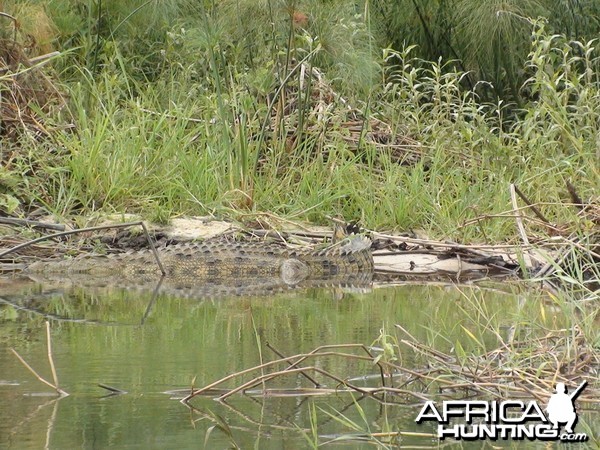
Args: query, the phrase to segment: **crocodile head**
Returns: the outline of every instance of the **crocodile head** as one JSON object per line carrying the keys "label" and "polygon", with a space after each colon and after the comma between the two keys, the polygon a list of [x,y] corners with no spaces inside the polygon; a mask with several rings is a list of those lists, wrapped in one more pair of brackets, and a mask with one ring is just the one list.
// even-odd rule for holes
{"label": "crocodile head", "polygon": [[281,265],[281,279],[288,285],[295,285],[306,279],[309,276],[310,272],[309,266],[305,263],[297,259],[291,258],[283,261]]}

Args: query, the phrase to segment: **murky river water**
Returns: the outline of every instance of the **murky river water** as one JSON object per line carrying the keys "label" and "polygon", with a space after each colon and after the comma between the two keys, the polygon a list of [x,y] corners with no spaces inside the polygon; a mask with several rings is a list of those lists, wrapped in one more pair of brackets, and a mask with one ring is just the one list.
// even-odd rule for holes
{"label": "murky river water", "polygon": [[[433,429],[413,422],[421,405],[414,398],[401,405],[386,405],[346,394],[317,397],[255,397],[236,395],[222,405],[209,396],[192,399],[193,410],[180,403],[175,390],[202,386],[241,370],[278,357],[264,344],[268,342],[285,355],[308,352],[323,344],[360,343],[371,345],[384,327],[390,334],[398,334],[393,324],[400,324],[418,339],[449,350],[459,338],[467,351],[471,345],[461,325],[473,326],[465,320],[465,311],[473,307],[468,298],[475,296],[484,303],[488,316],[509,327],[513,312],[526,307],[539,314],[538,300],[523,301],[523,296],[493,290],[411,285],[376,289],[365,293],[324,290],[291,293],[266,299],[235,298],[214,300],[186,299],[128,291],[94,291],[72,288],[67,291],[31,285],[18,294],[3,296],[0,305],[0,448],[30,449],[111,448],[145,449],[154,448],[256,448],[260,449],[307,448],[347,434],[401,432],[431,433]],[[46,355],[45,322],[50,320],[54,359],[61,387],[71,394],[59,400],[21,364],[9,349],[13,348],[46,379],[52,379]],[[322,358],[315,364],[341,378],[362,377],[378,373],[370,364],[339,358]],[[292,388],[309,384],[298,374],[268,385]],[[425,437],[406,436],[402,443],[435,447],[437,442]],[[340,448],[374,448],[372,443],[344,440]],[[109,396],[99,383],[122,389],[127,394]],[[598,424],[597,413],[581,416],[584,421]],[[407,355],[401,364],[414,364]],[[494,336],[484,336],[494,346]],[[225,387],[237,385],[235,379]],[[481,443],[468,445],[480,449]]]}

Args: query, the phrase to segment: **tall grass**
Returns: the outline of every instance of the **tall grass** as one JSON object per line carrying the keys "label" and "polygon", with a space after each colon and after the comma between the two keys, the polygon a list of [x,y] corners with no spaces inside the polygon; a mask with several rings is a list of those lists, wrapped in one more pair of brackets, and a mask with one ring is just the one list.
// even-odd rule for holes
{"label": "tall grass", "polygon": [[490,101],[498,95],[506,101],[516,102],[521,106],[527,100],[518,89],[527,77],[522,68],[526,60],[530,43],[528,19],[542,17],[547,20],[552,34],[562,34],[573,40],[587,41],[595,38],[600,30],[600,4],[592,1],[534,0],[450,0],[444,1],[422,0],[373,0],[372,2],[381,37],[397,51],[407,44],[418,45],[416,56],[426,60],[455,60],[455,65],[462,70],[471,70],[470,74],[464,81],[466,86],[473,87],[479,80],[493,83],[480,85],[480,93]]}
{"label": "tall grass", "polygon": [[[564,180],[571,180],[585,199],[594,195],[600,180],[598,151],[600,82],[597,77],[598,56],[593,42],[569,41],[565,36],[551,35],[542,21],[531,25],[532,43],[525,67],[529,79],[519,88],[530,100],[519,113],[520,120],[512,120],[503,102],[485,103],[477,96],[478,88],[464,90],[465,73],[451,63],[423,61],[413,56],[415,48],[384,52],[386,70],[380,83],[368,67],[354,79],[368,82],[335,84],[341,94],[365,110],[422,142],[425,155],[412,167],[398,165],[385,151],[378,151],[367,142],[355,153],[341,137],[343,129],[317,137],[307,131],[305,108],[300,107],[296,123],[299,139],[290,147],[285,126],[269,130],[271,114],[281,115],[286,102],[285,84],[298,82],[297,61],[324,67],[325,76],[349,81],[350,61],[366,60],[369,67],[379,67],[372,46],[369,10],[347,10],[357,14],[337,22],[335,42],[328,42],[322,18],[332,18],[331,9],[302,9],[299,4],[270,2],[229,2],[198,12],[196,27],[173,26],[155,51],[161,61],[151,84],[130,70],[133,63],[116,39],[104,48],[99,72],[95,73],[85,64],[71,68],[67,90],[77,131],[56,134],[58,149],[49,152],[33,141],[25,142],[13,163],[15,173],[27,173],[23,186],[5,190],[26,209],[33,201],[59,216],[119,211],[138,212],[151,219],[164,220],[179,214],[211,215],[244,218],[264,212],[322,223],[331,215],[360,220],[368,227],[382,229],[422,229],[433,236],[463,241],[510,240],[515,236],[513,219],[493,217],[511,210],[508,185],[516,182],[534,202],[552,203],[543,210],[555,222],[572,222],[574,213],[560,204],[566,198]],[[254,53],[244,46],[258,44],[239,37],[222,12],[236,3],[243,13],[247,7],[261,17],[280,21],[262,24],[263,53]],[[310,82],[296,93],[300,106],[310,97]],[[294,24],[294,11],[308,12],[309,21],[301,26]]]}

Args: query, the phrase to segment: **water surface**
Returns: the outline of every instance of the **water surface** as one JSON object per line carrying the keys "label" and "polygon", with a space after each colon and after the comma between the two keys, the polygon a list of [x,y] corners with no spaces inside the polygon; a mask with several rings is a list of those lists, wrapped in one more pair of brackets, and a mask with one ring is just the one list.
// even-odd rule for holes
{"label": "water surface", "polygon": [[[343,416],[354,422],[359,430],[374,432],[400,431],[429,432],[434,431],[414,423],[420,404],[414,399],[402,399],[402,405],[384,406],[370,399],[344,394],[315,397],[257,397],[236,395],[222,405],[209,396],[192,400],[193,410],[179,402],[176,390],[203,386],[230,374],[278,357],[264,345],[268,342],[285,355],[308,352],[321,345],[344,343],[372,344],[383,329],[394,335],[400,334],[393,326],[400,323],[416,338],[450,352],[457,339],[467,351],[471,346],[462,326],[475,327],[464,311],[473,309],[473,296],[485,304],[486,314],[508,330],[515,312],[529,308],[535,315],[539,300],[524,301],[528,294],[465,287],[404,285],[363,292],[344,291],[339,289],[289,293],[269,298],[231,298],[217,299],[179,298],[132,291],[45,287],[27,284],[19,292],[3,296],[0,310],[0,448],[36,449],[41,448],[230,448],[234,443],[243,448],[310,448],[310,442],[322,444],[343,434],[358,432],[339,419]],[[45,322],[51,322],[53,352],[61,387],[71,395],[59,400],[22,365],[8,349],[13,348],[43,376],[52,379],[46,356]],[[338,358],[321,358],[316,365],[342,378],[368,377],[355,382],[366,386],[372,382],[369,376],[377,373],[370,363]],[[311,386],[303,377],[296,375],[270,383],[269,387]],[[406,437],[402,442],[418,445],[437,445],[431,439]],[[341,448],[373,448],[373,444],[345,440]],[[128,394],[108,396],[99,383],[125,390]],[[406,353],[400,362],[409,366],[417,363]],[[485,341],[496,346],[495,336],[483,335]],[[332,388],[335,382],[319,379]]]}

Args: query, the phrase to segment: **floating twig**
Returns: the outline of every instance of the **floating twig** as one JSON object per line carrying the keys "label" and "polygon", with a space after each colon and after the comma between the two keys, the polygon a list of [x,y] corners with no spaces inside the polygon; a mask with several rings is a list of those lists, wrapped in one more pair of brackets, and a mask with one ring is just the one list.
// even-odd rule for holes
{"label": "floating twig", "polygon": [[127,391],[122,390],[105,384],[100,383],[99,382],[98,387],[105,389],[109,391],[113,394],[120,395],[127,394]]}

